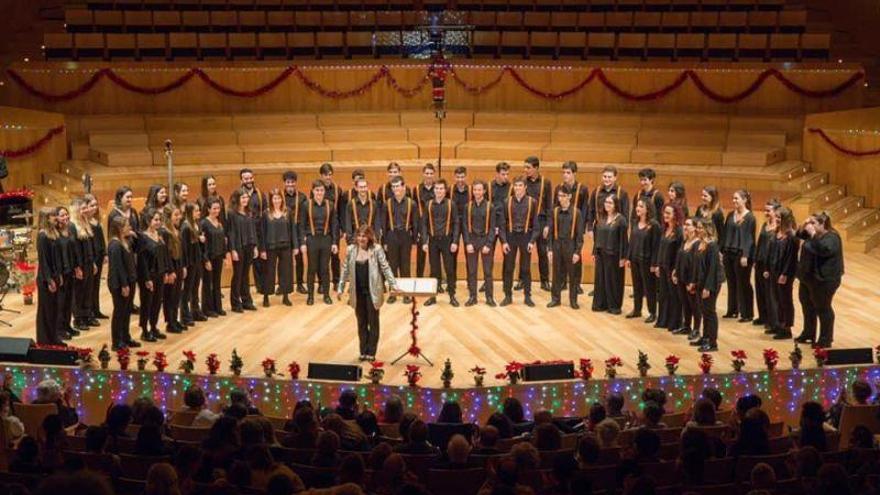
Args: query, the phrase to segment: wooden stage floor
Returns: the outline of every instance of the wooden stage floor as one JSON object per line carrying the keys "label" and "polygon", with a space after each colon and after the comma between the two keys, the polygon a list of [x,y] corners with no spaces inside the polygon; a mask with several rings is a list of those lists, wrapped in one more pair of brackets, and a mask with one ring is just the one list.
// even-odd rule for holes
{"label": "wooden stage floor", "polygon": [[[382,329],[378,358],[386,363],[385,384],[404,384],[405,364],[422,364],[422,385],[439,387],[443,360],[450,357],[456,376],[453,385],[464,387],[472,383],[467,370],[477,365],[487,369],[486,385],[501,384],[495,377],[509,360],[523,361],[591,358],[596,365],[597,377],[602,375],[602,361],[615,354],[624,360],[621,376],[636,376],[637,350],[648,353],[652,367],[650,375],[664,374],[664,358],[671,353],[681,357],[679,374],[698,374],[699,353],[681,336],[675,336],[634,319],[589,311],[591,298],[583,294],[580,299],[581,309],[576,311],[564,306],[547,310],[548,294],[532,284],[536,308],[523,306],[521,293],[514,293],[515,304],[504,308],[489,308],[482,303],[465,309],[466,286],[460,281],[457,290],[462,307],[452,309],[446,296],[440,296],[438,305],[420,308],[419,346],[436,363],[432,369],[408,356],[391,368],[388,363],[409,347],[410,306],[400,303],[382,306],[381,319]],[[244,359],[244,375],[262,376],[260,364],[265,357],[275,358],[280,371],[286,373],[287,363],[296,360],[305,371],[308,361],[357,364],[358,353],[354,312],[345,302],[305,306],[305,296],[296,294],[293,307],[282,306],[278,296],[272,298],[272,307],[242,314],[228,312],[227,316],[201,323],[181,335],[169,335],[168,340],[146,345],[141,349],[166,351],[172,370],[181,359],[183,350],[193,350],[198,356],[197,372],[206,373],[204,361],[208,354],[217,353],[222,362],[222,371],[228,373],[228,359],[234,347]],[[836,316],[835,348],[875,346],[880,344],[880,317],[880,257],[869,254],[847,254],[845,278],[835,300]],[[779,351],[781,369],[789,368],[788,354],[792,347],[791,341],[775,341],[763,334],[763,328],[721,319],[719,346],[713,371],[731,372],[729,351],[740,348],[748,352],[747,370],[763,370],[762,350],[771,347]],[[11,293],[4,302],[8,309],[22,310],[22,314],[0,313],[14,327],[0,330],[0,335],[33,338],[36,306],[23,306],[21,296]],[[74,346],[98,349],[109,340],[109,320],[102,320],[102,324],[70,342]],[[111,300],[104,284],[101,303],[104,312],[110,314]],[[809,349],[804,348],[803,368],[816,366]],[[630,288],[625,289],[624,314],[631,309]],[[796,334],[802,324],[797,301]],[[723,307],[726,295],[719,296],[719,308]],[[140,334],[133,320],[132,335]],[[501,293],[500,282],[496,282],[496,295]]]}

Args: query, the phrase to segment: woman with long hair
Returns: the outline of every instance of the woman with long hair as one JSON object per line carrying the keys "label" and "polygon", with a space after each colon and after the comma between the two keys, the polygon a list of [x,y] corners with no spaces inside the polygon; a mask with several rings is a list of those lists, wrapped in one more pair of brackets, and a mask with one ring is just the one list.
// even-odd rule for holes
{"label": "woman with long hair", "polygon": [[675,205],[667,203],[664,207],[662,216],[663,224],[663,231],[659,241],[652,271],[658,279],[658,315],[654,328],[664,328],[671,331],[681,328],[681,305],[676,287],[672,282],[671,275],[676,263],[676,258],[683,240],[683,234],[682,230],[683,216],[681,210]]}
{"label": "woman with long hair", "polygon": [[168,250],[170,263],[168,274],[163,289],[163,312],[166,323],[166,332],[171,333],[181,333],[187,328],[178,320],[179,314],[183,281],[187,277],[185,253],[181,240],[180,229],[183,215],[179,207],[169,204],[163,210],[164,223],[161,233]]}
{"label": "woman with long hair", "polygon": [[73,305],[75,254],[74,253],[74,241],[70,227],[70,214],[67,207],[59,206],[56,210],[56,229],[58,233],[54,255],[56,270],[59,274],[58,293],[58,306],[56,328],[56,335],[63,340],[68,340],[81,333],[71,326],[71,321]]}
{"label": "woman with long hair", "polygon": [[55,208],[45,207],[39,210],[38,217],[37,254],[38,265],[36,280],[38,294],[37,303],[36,332],[36,340],[38,344],[47,345],[64,345],[58,334],[57,315],[59,304],[59,289],[61,282],[60,271],[56,263],[55,251],[58,247],[58,240],[59,236],[56,226],[57,220]]}
{"label": "woman with long hair", "polygon": [[99,322],[92,317],[91,301],[94,279],[97,269],[95,262],[94,243],[94,233],[88,218],[89,207],[87,202],[81,198],[77,198],[71,204],[70,234],[73,241],[74,261],[73,308],[74,328],[80,331],[87,331],[92,326],[100,326]]}
{"label": "woman with long hair", "polygon": [[168,282],[171,269],[171,262],[167,246],[160,232],[162,225],[162,212],[152,208],[146,208],[143,217],[147,220],[145,228],[139,236],[139,248],[137,265],[141,307],[139,322],[142,331],[141,340],[147,342],[153,342],[167,337],[158,330],[158,319],[162,304],[163,286]]}
{"label": "woman with long hair", "polygon": [[724,226],[723,240],[721,246],[728,292],[727,311],[723,318],[738,318],[741,323],[749,322],[753,319],[754,295],[751,280],[751,272],[755,255],[755,240],[756,222],[755,217],[751,210],[751,197],[748,191],[740,189],[733,194],[733,202],[734,210],[728,214]]}
{"label": "woman with long hair", "polygon": [[[109,212],[107,221],[109,230],[109,226],[118,216],[126,219],[130,226],[129,245],[133,252],[137,254],[138,248],[138,234],[141,230],[141,219],[137,212],[132,206],[133,196],[133,192],[131,188],[127,186],[122,186],[116,190],[114,198],[114,208]],[[136,285],[130,293],[132,313],[138,312],[139,308],[134,304]]]}
{"label": "woman with long hair", "polygon": [[695,212],[695,217],[711,221],[715,227],[715,231],[719,237],[717,238],[720,246],[722,243],[722,236],[725,219],[718,190],[715,186],[709,185],[703,188],[701,192],[701,203]]}
{"label": "woman with long hair", "polygon": [[773,334],[777,325],[777,311],[775,297],[770,279],[769,261],[770,253],[776,234],[777,227],[774,211],[782,205],[777,199],[773,198],[767,201],[764,206],[764,222],[759,230],[755,251],[755,296],[758,316],[752,323],[757,326],[765,326],[765,334]]}
{"label": "woman with long hair", "polygon": [[686,191],[684,184],[679,181],[674,181],[670,183],[668,190],[668,204],[672,204],[678,207],[682,212],[684,218],[690,217],[689,209],[687,204]]}
{"label": "woman with long hair", "polygon": [[775,340],[789,340],[792,336],[792,329],[794,322],[793,283],[797,270],[800,241],[796,234],[796,222],[792,212],[788,207],[781,206],[774,211],[776,230],[772,243],[768,260],[767,277],[769,284],[769,288],[774,294],[773,300],[776,304],[776,320],[771,328]]}
{"label": "woman with long hair", "polygon": [[193,326],[196,321],[206,321],[206,316],[202,313],[200,305],[199,290],[204,271],[205,265],[210,263],[206,260],[204,247],[206,239],[200,227],[201,209],[198,203],[189,202],[184,206],[183,219],[180,229],[180,235],[181,243],[184,253],[186,276],[181,297],[180,321],[187,326]]}
{"label": "woman with long hair", "polygon": [[355,309],[358,325],[360,361],[374,361],[376,356],[379,336],[379,310],[384,301],[384,288],[386,282],[393,293],[397,291],[397,283],[381,246],[375,239],[375,235],[370,225],[362,225],[357,231],[354,245],[349,249],[345,262],[342,266],[340,282],[337,289],[339,299],[348,284],[349,304]]}
{"label": "woman with long hair", "polygon": [[594,297],[592,307],[592,311],[606,311],[611,314],[620,314],[622,306],[625,258],[628,247],[626,215],[620,211],[620,198],[616,195],[610,195],[605,198],[603,213],[594,228],[594,242],[593,255],[595,267]]}
{"label": "woman with long hair", "polygon": [[696,231],[697,219],[689,218],[684,221],[683,230],[683,241],[676,257],[676,261],[672,274],[672,281],[678,292],[678,296],[682,310],[682,326],[672,332],[675,334],[687,334],[690,339],[695,340],[699,332],[701,317],[699,305],[699,297],[696,292],[696,260],[699,241]]}
{"label": "woman with long hair", "polygon": [[[144,217],[146,217],[146,212],[152,208],[161,213],[166,205],[169,204],[169,196],[167,188],[163,185],[159,184],[154,184],[149,187],[143,211]],[[145,229],[148,223],[147,218],[142,218],[142,228]]]}
{"label": "woman with long hair", "polygon": [[[796,341],[800,343],[813,342],[815,346],[825,348],[832,347],[835,315],[832,304],[834,296],[840,285],[844,270],[842,243],[839,235],[832,225],[830,216],[825,212],[815,214],[808,218],[798,231],[797,236],[804,240],[797,271],[800,281],[799,294],[803,315],[803,331]],[[816,322],[818,318],[820,329],[819,337],[816,341]]]}
{"label": "woman with long hair", "polygon": [[182,182],[178,182],[173,184],[172,189],[172,197],[171,204],[179,208],[182,212],[185,206],[188,202],[189,193],[189,189],[187,184]]}
{"label": "woman with long hair", "polygon": [[203,218],[208,215],[209,211],[208,202],[211,200],[218,200],[221,208],[219,218],[221,222],[225,227],[227,221],[225,200],[218,192],[217,183],[216,178],[212,175],[207,175],[202,177],[201,184],[201,194],[197,201],[201,209]]}
{"label": "woman with long hair", "polygon": [[656,214],[653,201],[647,197],[637,201],[635,209],[635,218],[636,223],[631,230],[626,263],[630,269],[633,287],[633,309],[625,318],[640,318],[642,314],[643,299],[645,299],[649,315],[645,322],[650,323],[656,322],[657,300],[657,290],[656,279],[651,272],[652,259],[659,243],[660,233],[660,227],[655,218]]}
{"label": "woman with long hair", "polygon": [[108,288],[113,300],[113,309],[111,321],[111,340],[113,351],[125,347],[140,347],[140,344],[132,339],[129,331],[131,315],[131,294],[137,282],[137,271],[135,261],[136,256],[130,244],[130,223],[123,217],[117,216],[110,222],[108,231],[110,238],[108,246]]}
{"label": "woman with long hair", "polygon": [[269,296],[273,294],[276,286],[283,296],[282,303],[288,306],[292,304],[288,296],[293,290],[293,254],[298,251],[299,241],[297,237],[296,220],[285,204],[284,192],[276,188],[270,191],[268,213],[261,218],[261,231],[262,229],[260,252],[267,255],[266,269],[263,284],[263,307],[269,307]]}
{"label": "woman with long hair", "polygon": [[204,202],[207,210],[206,216],[200,221],[200,228],[205,237],[204,250],[206,261],[202,284],[202,311],[207,318],[221,316],[227,313],[222,309],[221,280],[223,264],[227,251],[226,231],[220,218],[222,209],[222,201],[218,198],[209,198]]}
{"label": "woman with long hair", "polygon": [[99,205],[96,197],[91,194],[86,194],[83,199],[88,203],[89,211],[88,219],[94,234],[94,244],[93,248],[94,252],[95,264],[97,270],[95,274],[92,289],[90,304],[92,311],[92,318],[97,319],[107,319],[108,317],[100,311],[100,283],[103,272],[104,264],[107,258],[107,246],[101,219]]}
{"label": "woman with long hair", "polygon": [[250,292],[250,286],[249,275],[252,262],[258,255],[257,244],[256,219],[250,215],[248,208],[250,196],[240,190],[235,190],[230,197],[230,207],[227,219],[229,249],[231,254],[233,271],[230,290],[230,302],[233,312],[241,313],[245,310],[256,310]]}
{"label": "woman with long hair", "polygon": [[700,343],[699,352],[712,352],[717,351],[718,319],[716,306],[718,294],[724,281],[724,274],[713,222],[702,218],[697,225],[697,234],[700,240],[695,260],[697,270],[696,277],[696,291],[700,298],[700,310],[702,318],[703,331],[701,340],[695,341]]}

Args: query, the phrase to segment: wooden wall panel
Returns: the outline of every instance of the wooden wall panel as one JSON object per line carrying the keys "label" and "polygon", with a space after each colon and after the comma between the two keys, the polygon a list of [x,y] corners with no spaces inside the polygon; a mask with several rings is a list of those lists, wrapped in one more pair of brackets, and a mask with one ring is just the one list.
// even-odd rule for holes
{"label": "wooden wall panel", "polygon": [[[30,145],[44,136],[47,131],[64,123],[64,118],[61,114],[6,107],[0,107],[0,150],[16,150]],[[1,182],[5,190],[17,189],[25,186],[42,183],[42,173],[58,171],[60,162],[67,157],[66,135],[62,134],[52,139],[46,146],[32,155],[26,157],[8,160],[9,176]]]}

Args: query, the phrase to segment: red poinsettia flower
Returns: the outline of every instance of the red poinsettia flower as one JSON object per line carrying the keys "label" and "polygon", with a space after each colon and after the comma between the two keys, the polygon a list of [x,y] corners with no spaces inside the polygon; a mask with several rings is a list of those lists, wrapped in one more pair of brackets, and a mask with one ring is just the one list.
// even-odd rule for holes
{"label": "red poinsettia flower", "polygon": [[139,358],[144,358],[148,357],[151,353],[148,351],[137,351],[136,354]]}
{"label": "red poinsettia flower", "polygon": [[741,350],[735,350],[731,351],[731,355],[734,359],[743,360],[747,358],[746,352],[745,351],[740,349]]}
{"label": "red poinsettia flower", "polygon": [[187,360],[191,362],[195,362],[196,361],[196,357],[195,353],[191,350],[186,350],[188,351],[183,351],[183,354]]}
{"label": "red poinsettia flower", "polygon": [[384,367],[384,362],[380,361],[374,361],[369,364],[371,364],[371,368],[380,369]]}
{"label": "red poinsettia flower", "polygon": [[815,358],[825,360],[827,360],[828,356],[828,350],[824,348],[816,348],[813,352]]}
{"label": "red poinsettia flower", "polygon": [[476,375],[481,375],[481,376],[486,374],[486,369],[478,366],[476,366],[468,371]]}
{"label": "red poinsettia flower", "polygon": [[674,355],[670,355],[668,356],[667,356],[665,361],[667,365],[676,365],[680,362],[680,358],[678,356]]}
{"label": "red poinsettia flower", "polygon": [[605,362],[606,367],[619,367],[623,366],[623,364],[621,358],[616,356],[607,359]]}

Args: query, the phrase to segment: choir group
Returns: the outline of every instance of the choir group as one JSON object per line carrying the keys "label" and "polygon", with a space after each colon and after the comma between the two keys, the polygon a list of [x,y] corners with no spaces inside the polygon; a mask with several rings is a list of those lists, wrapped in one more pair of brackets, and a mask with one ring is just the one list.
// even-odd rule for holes
{"label": "choir group", "polygon": [[[224,202],[213,176],[203,177],[200,196],[192,201],[187,184],[152,185],[141,213],[132,208],[132,189],[121,187],[108,217],[106,240],[96,197],[88,194],[66,205],[39,211],[37,342],[56,346],[100,323],[99,291],[104,262],[108,262],[107,285],[113,300],[111,331],[113,349],[141,345],[129,335],[131,314],[138,315],[141,342],[167,338],[159,329],[159,315],[163,312],[166,333],[179,333],[198,322],[224,315],[220,286],[224,262],[229,256],[233,268],[228,302],[232,312],[256,311],[250,288],[251,275],[265,307],[276,294],[288,306],[294,289],[314,305],[316,281],[324,303],[331,304],[330,287],[339,285],[341,237],[350,245],[361,226],[370,226],[384,249],[395,276],[410,277],[412,250],[416,246],[415,276],[423,276],[427,266],[455,308],[458,251],[465,251],[468,298],[464,306],[477,304],[478,292],[484,292],[486,304],[494,307],[493,264],[498,243],[503,253],[503,307],[512,303],[513,290],[522,290],[526,306],[535,306],[531,296],[531,260],[537,256],[540,287],[552,294],[548,307],[558,307],[567,288],[570,307],[577,309],[581,288],[584,236],[593,239],[594,285],[591,310],[622,314],[625,269],[631,272],[634,306],[625,318],[647,316],[644,322],[686,337],[702,352],[717,351],[718,321],[715,304],[723,283],[727,284],[726,318],[761,326],[776,339],[791,339],[794,324],[793,281],[798,278],[804,328],[796,341],[829,348],[832,344],[834,317],[831,301],[843,275],[842,243],[826,213],[813,214],[798,226],[790,209],[773,199],[763,206],[764,224],[758,229],[748,190],[736,190],[726,215],[716,187],[703,187],[699,206],[691,213],[682,182],[672,182],[665,195],[655,187],[656,172],[648,167],[638,172],[640,187],[631,199],[618,183],[618,170],[611,165],[603,169],[600,186],[591,192],[577,180],[577,163],[562,164],[562,182],[555,187],[541,173],[538,158],[525,159],[522,174],[511,180],[509,163],[498,163],[494,179],[468,181],[465,167],[456,167],[452,184],[437,176],[433,164],[423,165],[421,183],[407,188],[397,163],[387,165],[388,182],[373,193],[362,170],[352,172],[352,188],[345,191],[333,181],[333,166],[325,162],[307,194],[298,190],[296,171],[284,172],[281,185],[264,193],[256,186],[252,169],[240,170],[241,185]],[[481,263],[484,282],[478,289],[477,277]],[[424,305],[437,304],[433,296]]]}

